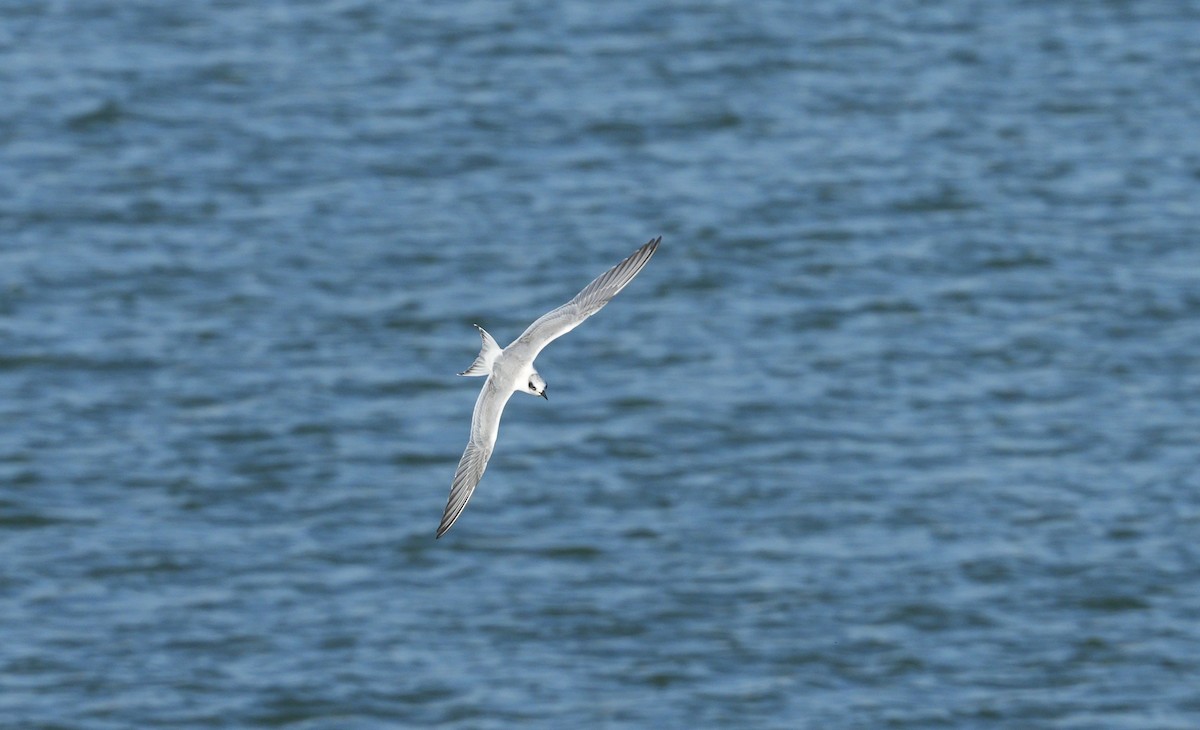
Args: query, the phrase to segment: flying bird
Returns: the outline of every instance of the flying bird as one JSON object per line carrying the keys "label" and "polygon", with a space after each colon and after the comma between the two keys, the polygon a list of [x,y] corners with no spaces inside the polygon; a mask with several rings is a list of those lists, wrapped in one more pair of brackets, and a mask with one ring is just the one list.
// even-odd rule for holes
{"label": "flying bird", "polygon": [[489,333],[476,324],[482,340],[480,353],[470,367],[459,376],[487,376],[474,408],[469,440],[455,472],[447,504],[436,534],[438,539],[449,530],[458,519],[481,479],[493,450],[503,409],[514,392],[523,392],[547,399],[545,382],[534,368],[534,360],[546,345],[575,328],[598,311],[633,280],[653,255],[661,239],[660,235],[642,246],[627,258],[594,280],[569,302],[541,316],[507,347],[501,349]]}

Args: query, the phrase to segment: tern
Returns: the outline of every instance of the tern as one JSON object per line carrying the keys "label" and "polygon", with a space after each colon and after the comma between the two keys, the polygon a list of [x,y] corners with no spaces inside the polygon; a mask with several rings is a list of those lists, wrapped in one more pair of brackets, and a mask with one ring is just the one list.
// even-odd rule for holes
{"label": "tern", "polygon": [[572,330],[603,307],[635,278],[652,256],[661,240],[661,235],[643,245],[627,258],[594,280],[570,301],[538,318],[512,343],[501,349],[489,333],[476,324],[482,340],[480,353],[470,367],[459,376],[487,376],[474,408],[469,440],[455,472],[447,504],[436,534],[438,539],[453,526],[460,516],[481,479],[493,450],[502,413],[512,394],[522,392],[547,399],[545,382],[534,367],[534,360],[546,345]]}

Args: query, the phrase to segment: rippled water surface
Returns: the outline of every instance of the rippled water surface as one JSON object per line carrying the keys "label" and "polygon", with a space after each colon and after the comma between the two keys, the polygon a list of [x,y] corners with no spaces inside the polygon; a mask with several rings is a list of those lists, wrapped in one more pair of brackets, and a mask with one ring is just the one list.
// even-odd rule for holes
{"label": "rippled water surface", "polygon": [[[656,2],[11,2],[0,4],[0,720],[4,728],[699,728],[1198,728],[1200,718],[1200,44],[1200,9],[1194,3]],[[433,538],[480,382],[455,377],[477,353],[476,321],[505,342],[646,240],[662,233],[660,253],[614,303],[540,357],[552,400],[513,397],[486,477],[462,519],[442,541]]]}

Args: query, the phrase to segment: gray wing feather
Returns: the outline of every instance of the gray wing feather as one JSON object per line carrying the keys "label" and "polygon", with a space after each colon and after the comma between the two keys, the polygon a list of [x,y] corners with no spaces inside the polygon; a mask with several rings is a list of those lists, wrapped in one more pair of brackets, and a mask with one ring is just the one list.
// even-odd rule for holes
{"label": "gray wing feather", "polygon": [[642,269],[654,253],[661,240],[661,236],[648,242],[624,260],[594,280],[569,302],[545,314],[528,327],[516,342],[530,348],[534,357],[550,342],[575,328],[587,318],[596,313],[627,285]]}
{"label": "gray wing feather", "polygon": [[512,391],[497,388],[490,375],[477,400],[473,415],[470,438],[456,470],[451,486],[449,498],[436,534],[437,539],[451,528],[463,511],[482,477],[495,444],[500,418]]}

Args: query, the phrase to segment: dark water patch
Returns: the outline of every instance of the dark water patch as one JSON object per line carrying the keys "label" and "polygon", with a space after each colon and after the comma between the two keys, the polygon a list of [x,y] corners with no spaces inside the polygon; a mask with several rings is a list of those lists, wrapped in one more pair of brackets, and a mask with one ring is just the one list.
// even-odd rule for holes
{"label": "dark water patch", "polygon": [[126,116],[122,105],[113,100],[108,99],[86,110],[73,113],[66,119],[68,128],[77,132],[87,131],[116,124]]}
{"label": "dark water patch", "polygon": [[943,212],[956,212],[972,210],[979,208],[980,204],[965,197],[963,192],[953,187],[944,187],[932,193],[921,194],[891,203],[891,208],[898,213],[913,214],[925,214]]}
{"label": "dark water patch", "polygon": [[552,560],[589,561],[598,559],[602,557],[604,553],[592,546],[586,545],[564,545],[540,551],[540,554]]}
{"label": "dark water patch", "polygon": [[150,577],[159,574],[171,574],[192,570],[197,566],[193,564],[157,554],[144,554],[140,555],[126,555],[127,561],[120,564],[110,564],[93,568],[87,572],[87,577],[95,580],[106,581],[112,579],[121,579],[138,576]]}
{"label": "dark water patch", "polygon": [[4,483],[14,488],[25,488],[35,486],[43,481],[41,474],[37,471],[32,469],[23,468],[6,475],[3,479]]}
{"label": "dark water patch", "polygon": [[1053,115],[1063,115],[1068,116],[1101,114],[1106,109],[1102,106],[1085,102],[1065,100],[1046,102],[1039,105],[1038,111]]}
{"label": "dark water patch", "polygon": [[616,411],[624,413],[635,412],[663,407],[663,403],[660,399],[637,396],[625,397],[615,399],[611,404],[612,408]]}
{"label": "dark water patch", "polygon": [[438,454],[423,452],[421,453],[405,453],[396,455],[392,458],[392,462],[400,465],[421,467],[426,466],[439,465],[444,466],[456,457],[446,454]]}
{"label": "dark water patch", "polygon": [[175,400],[174,405],[183,410],[196,410],[200,411],[221,406],[224,400],[214,395],[203,394],[201,395],[180,396]]}
{"label": "dark water patch", "polygon": [[1080,600],[1080,606],[1086,610],[1104,613],[1147,610],[1151,607],[1147,601],[1137,596],[1107,595],[1109,596],[1094,596]]}
{"label": "dark water patch", "polygon": [[159,361],[136,357],[101,358],[82,355],[51,353],[43,354],[9,355],[0,355],[0,370],[21,370],[74,372],[79,371],[106,374],[136,373],[153,370],[163,365]]}
{"label": "dark water patch", "polygon": [[1030,250],[1016,253],[1003,254],[983,259],[979,264],[987,269],[1003,270],[1029,268],[1043,268],[1052,266],[1054,261],[1046,256]]}
{"label": "dark water patch", "polygon": [[68,523],[72,521],[50,516],[40,513],[0,507],[0,529],[24,530],[44,528]]}
{"label": "dark water patch", "polygon": [[224,429],[207,434],[206,438],[217,443],[238,444],[243,443],[247,444],[267,442],[272,441],[275,437],[272,433],[263,430],[251,429]]}

